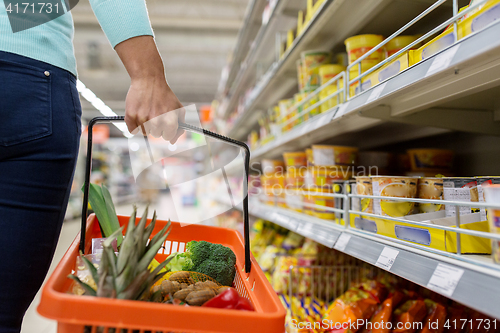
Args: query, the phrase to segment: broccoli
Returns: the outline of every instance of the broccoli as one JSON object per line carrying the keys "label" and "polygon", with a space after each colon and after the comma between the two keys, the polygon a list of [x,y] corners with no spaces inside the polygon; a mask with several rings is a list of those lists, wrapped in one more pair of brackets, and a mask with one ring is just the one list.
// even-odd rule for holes
{"label": "broccoli", "polygon": [[211,277],[221,284],[225,286],[232,286],[232,285],[236,271],[234,264],[232,267],[225,262],[209,260],[207,260],[197,267],[195,271],[209,276]]}
{"label": "broccoli", "polygon": [[183,253],[173,253],[168,257],[175,256],[166,267],[172,272],[179,271],[193,271],[208,275],[214,279],[222,285],[231,286],[235,275],[236,256],[231,249],[220,244],[215,244],[204,241],[191,241],[186,244],[186,251]]}

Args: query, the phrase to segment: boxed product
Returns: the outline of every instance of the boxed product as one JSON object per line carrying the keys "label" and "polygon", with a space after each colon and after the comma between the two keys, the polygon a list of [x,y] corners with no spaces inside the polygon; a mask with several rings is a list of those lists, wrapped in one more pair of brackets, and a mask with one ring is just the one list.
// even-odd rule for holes
{"label": "boxed product", "polygon": [[[363,82],[362,87],[363,91],[372,87],[396,75],[401,72],[405,69],[409,67],[409,56],[407,51],[395,59],[387,64],[384,65],[378,69],[368,75]],[[359,94],[359,89],[355,89],[355,94]]]}

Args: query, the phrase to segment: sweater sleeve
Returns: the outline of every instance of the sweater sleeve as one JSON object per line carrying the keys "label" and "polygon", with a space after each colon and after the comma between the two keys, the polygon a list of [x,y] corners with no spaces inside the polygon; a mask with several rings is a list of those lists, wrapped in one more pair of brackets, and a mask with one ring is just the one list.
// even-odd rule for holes
{"label": "sweater sleeve", "polygon": [[91,6],[102,28],[113,48],[119,43],[133,37],[147,35],[154,36],[149,19],[147,10],[145,0],[90,0]]}

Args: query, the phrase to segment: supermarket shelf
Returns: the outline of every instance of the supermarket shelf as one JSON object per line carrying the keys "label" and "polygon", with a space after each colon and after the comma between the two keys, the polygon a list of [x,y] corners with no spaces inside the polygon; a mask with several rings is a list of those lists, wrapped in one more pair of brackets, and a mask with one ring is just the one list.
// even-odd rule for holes
{"label": "supermarket shelf", "polygon": [[229,113],[233,111],[244,88],[248,86],[248,82],[255,73],[255,67],[257,62],[268,63],[272,63],[275,55],[275,47],[276,33],[289,30],[295,27],[297,18],[294,16],[288,16],[286,13],[297,7],[298,0],[277,0],[276,4],[271,13],[269,20],[266,24],[261,26],[244,61],[241,65],[235,79],[231,84],[231,88],[228,94],[229,98],[225,112],[225,118]]}
{"label": "supermarket shelf", "polygon": [[[297,38],[292,46],[284,55],[281,60],[270,67],[266,74],[262,76],[244,105],[244,109],[229,132],[229,136],[239,139],[243,138],[255,125],[259,116],[258,110],[265,110],[292,92],[296,89],[296,62],[300,57],[300,53],[308,49],[331,49],[342,44],[347,37],[354,35],[361,29],[387,35],[393,31],[395,26],[399,23],[404,24],[425,9],[432,1],[413,1],[379,0],[366,1],[360,0],[336,0],[334,1],[326,1],[313,18],[302,35]],[[445,5],[434,12],[435,19],[444,17],[445,13],[452,13]],[[398,17],[398,23],[393,18]]]}
{"label": "supermarket shelf", "polygon": [[[344,116],[353,113],[386,121],[408,123],[423,126],[433,126],[468,132],[496,135],[500,135],[500,119],[498,97],[500,90],[500,40],[496,37],[500,35],[500,21],[473,35],[468,36],[452,46],[404,71],[383,83],[364,92],[344,104]],[[441,64],[437,71],[429,70],[431,66],[435,68]]]}
{"label": "supermarket shelf", "polygon": [[[329,123],[325,118],[319,127],[305,123],[274,141],[252,152],[252,159],[278,155],[288,149],[301,149],[311,144],[347,133],[354,133],[367,128],[383,124],[385,127],[371,136],[376,140],[371,144],[386,144],[391,142],[440,134],[450,130],[496,135],[500,135],[500,105],[497,97],[500,93],[500,40],[494,36],[500,35],[500,22],[460,41],[455,45],[408,69],[381,84],[361,93],[337,108]],[[449,52],[453,52],[453,56],[448,66],[433,74],[426,76],[432,63],[441,61]],[[413,125],[412,133],[406,132],[394,135],[395,131],[387,131],[387,125],[397,128],[401,124]],[[320,121],[313,118],[310,122]]]}
{"label": "supermarket shelf", "polygon": [[[500,309],[497,305],[497,301],[500,296],[500,286],[497,282],[500,277],[500,271],[478,264],[473,264],[415,248],[410,245],[399,243],[390,238],[378,236],[350,228],[345,228],[336,224],[284,209],[263,204],[252,198],[249,205],[250,214],[272,222],[316,241],[329,247],[334,247],[342,252],[376,266],[382,252],[386,247],[398,251],[397,255],[389,271],[394,274],[420,285],[427,287],[438,266],[444,265],[462,273],[457,282],[454,290],[451,295],[434,288],[434,290],[452,299],[484,313],[500,319]],[[488,258],[483,256],[471,256],[478,261],[488,263],[492,261]],[[344,242],[341,246],[340,236]]]}
{"label": "supermarket shelf", "polygon": [[251,0],[246,10],[244,22],[238,34],[237,40],[232,57],[231,64],[225,84],[220,89],[219,93],[223,93],[231,84],[234,80],[240,68],[242,62],[250,47],[252,41],[256,35],[262,22],[262,14],[267,2],[266,0]]}

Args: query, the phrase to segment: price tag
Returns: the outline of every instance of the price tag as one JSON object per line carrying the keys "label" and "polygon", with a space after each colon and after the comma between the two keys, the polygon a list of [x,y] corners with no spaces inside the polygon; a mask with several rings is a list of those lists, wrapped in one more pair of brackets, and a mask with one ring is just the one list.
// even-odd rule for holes
{"label": "price tag", "polygon": [[465,270],[458,268],[442,264],[438,264],[426,287],[443,294],[449,297],[451,297],[463,274]]}
{"label": "price tag", "polygon": [[429,76],[435,73],[445,69],[448,67],[459,48],[460,44],[457,44],[457,45],[437,55],[433,61],[427,72],[425,76]]}
{"label": "price tag", "polygon": [[387,82],[385,82],[375,87],[368,98],[366,102],[366,103],[370,103],[374,101],[379,98],[383,91],[385,87]]}
{"label": "price tag", "polygon": [[342,233],[337,240],[337,241],[335,244],[334,248],[339,251],[344,251],[348,244],[351,238],[351,235],[346,233]]}
{"label": "price tag", "polygon": [[350,102],[349,101],[345,103],[344,103],[341,105],[339,107],[336,114],[335,115],[334,119],[341,117],[346,111],[347,108]]}
{"label": "price tag", "polygon": [[396,258],[399,253],[399,251],[389,247],[385,246],[380,255],[375,265],[389,271],[394,263]]}

